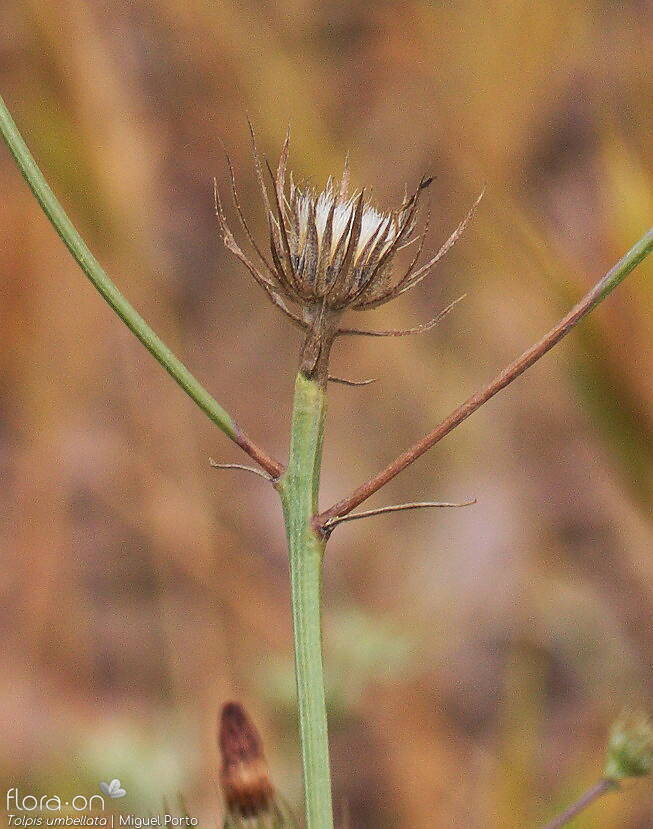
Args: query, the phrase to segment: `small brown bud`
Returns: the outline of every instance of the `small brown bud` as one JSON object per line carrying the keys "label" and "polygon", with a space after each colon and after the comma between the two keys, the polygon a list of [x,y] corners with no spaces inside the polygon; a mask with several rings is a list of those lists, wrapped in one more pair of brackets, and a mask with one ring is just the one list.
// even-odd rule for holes
{"label": "small brown bud", "polygon": [[256,728],[240,703],[230,702],[224,705],[221,713],[219,733],[219,744],[222,760],[220,780],[228,812],[239,817],[255,817],[271,810],[273,805],[274,789],[271,783],[260,736]]}

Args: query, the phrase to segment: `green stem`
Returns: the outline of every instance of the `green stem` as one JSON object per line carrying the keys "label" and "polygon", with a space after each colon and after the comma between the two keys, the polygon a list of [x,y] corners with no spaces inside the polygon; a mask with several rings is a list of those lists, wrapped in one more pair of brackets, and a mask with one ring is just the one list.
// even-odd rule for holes
{"label": "green stem", "polygon": [[155,358],[215,424],[275,478],[282,470],[282,466],[270,458],[245,435],[235,422],[166,345],[120,292],[93,255],[70,220],[45,179],[18,130],[2,98],[0,96],[0,131],[23,176],[48,218],[84,273],[110,306]]}
{"label": "green stem", "polygon": [[321,570],[325,541],[313,528],[313,518],[317,511],[326,397],[324,389],[317,383],[307,378],[300,372],[296,380],[289,462],[287,470],[278,485],[283,505],[290,556],[291,589],[300,734],[304,775],[305,808],[307,829],[332,829],[333,824],[327,722],[323,672],[321,633]]}

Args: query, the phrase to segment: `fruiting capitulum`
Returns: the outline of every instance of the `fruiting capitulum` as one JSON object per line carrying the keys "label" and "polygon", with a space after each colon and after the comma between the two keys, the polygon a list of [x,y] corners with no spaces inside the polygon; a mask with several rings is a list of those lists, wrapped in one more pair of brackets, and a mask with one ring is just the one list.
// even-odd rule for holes
{"label": "fruiting capitulum", "polygon": [[[383,211],[374,206],[363,191],[351,193],[349,185],[349,170],[347,162],[339,184],[330,178],[322,191],[295,184],[292,175],[287,175],[289,136],[285,140],[275,176],[267,164],[271,187],[269,192],[252,131],[255,166],[268,221],[270,258],[263,252],[250,231],[239,202],[232,165],[228,158],[233,200],[242,227],[259,261],[257,265],[242,250],[228,226],[224,209],[216,190],[216,212],[224,244],[247,268],[275,305],[306,331],[300,366],[304,374],[324,384],[328,377],[328,360],[331,347],[337,335],[348,332],[339,325],[344,310],[369,310],[391,300],[418,284],[458,238],[472,215],[477,203],[436,254],[426,263],[418,265],[429,223],[420,234],[414,234],[420,197],[433,179],[424,176],[411,196],[407,195],[396,210]],[[396,276],[396,254],[411,245],[417,248],[409,264]]]}

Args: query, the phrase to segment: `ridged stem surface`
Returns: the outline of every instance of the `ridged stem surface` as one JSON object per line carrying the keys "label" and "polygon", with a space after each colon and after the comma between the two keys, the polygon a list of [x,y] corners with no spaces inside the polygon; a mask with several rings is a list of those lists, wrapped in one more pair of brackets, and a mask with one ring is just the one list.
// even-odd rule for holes
{"label": "ridged stem surface", "polygon": [[296,380],[289,461],[287,469],[278,486],[282,498],[289,550],[291,581],[291,590],[300,735],[304,776],[306,829],[332,829],[333,821],[326,707],[324,684],[321,633],[321,572],[325,541],[313,528],[313,518],[317,511],[326,399],[325,389],[299,372]]}

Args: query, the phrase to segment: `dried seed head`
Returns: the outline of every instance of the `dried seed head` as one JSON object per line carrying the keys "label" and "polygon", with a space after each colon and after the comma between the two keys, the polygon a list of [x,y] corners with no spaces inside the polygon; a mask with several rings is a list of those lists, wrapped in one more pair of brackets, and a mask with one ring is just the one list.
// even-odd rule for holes
{"label": "dried seed head", "polygon": [[[339,320],[345,309],[362,310],[372,309],[396,297],[418,284],[458,238],[472,215],[478,201],[434,257],[422,265],[418,265],[428,225],[420,235],[415,233],[417,214],[420,198],[433,179],[423,178],[412,195],[406,197],[395,210],[385,211],[375,207],[363,191],[350,193],[348,162],[338,185],[330,178],[323,191],[296,185],[291,175],[287,176],[289,137],[285,140],[276,173],[266,164],[269,180],[267,184],[252,130],[255,166],[269,227],[269,258],[257,243],[249,229],[240,205],[232,165],[228,158],[234,203],[240,223],[253,249],[258,265],[241,249],[227,223],[225,211],[216,190],[216,212],[224,245],[240,259],[277,307],[308,332],[302,356],[302,371],[326,382],[328,357],[331,344],[340,331]],[[397,253],[410,245],[415,245],[416,251],[410,263],[399,275],[395,274]]]}
{"label": "dried seed head", "polygon": [[646,776],[653,770],[653,726],[651,718],[641,713],[625,713],[614,724],[611,730],[608,742],[605,775],[610,780],[618,781],[628,778]]}
{"label": "dried seed head", "polygon": [[219,744],[222,760],[220,781],[229,814],[238,817],[249,818],[272,812],[274,804],[274,789],[271,783],[259,733],[242,706],[236,702],[229,702],[223,706],[220,719],[219,736]]}
{"label": "dried seed head", "polygon": [[414,206],[409,202],[396,212],[384,213],[375,208],[362,192],[342,197],[342,187],[336,188],[331,179],[322,192],[296,187],[291,180],[288,198],[280,202],[283,206],[273,223],[272,245],[276,247],[274,258],[283,266],[283,241],[281,226],[285,222],[290,252],[285,271],[291,274],[289,298],[300,304],[324,304],[332,310],[359,309],[381,298],[387,288],[394,255],[401,242],[409,242],[414,226]]}

